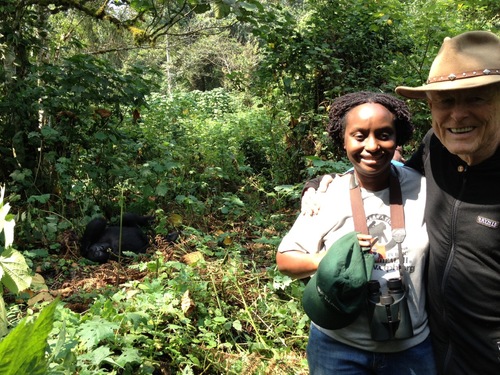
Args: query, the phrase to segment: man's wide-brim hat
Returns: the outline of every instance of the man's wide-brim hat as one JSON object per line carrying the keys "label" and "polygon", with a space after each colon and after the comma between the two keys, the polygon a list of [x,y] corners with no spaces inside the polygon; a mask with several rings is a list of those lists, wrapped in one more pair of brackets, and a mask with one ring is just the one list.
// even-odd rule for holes
{"label": "man's wide-brim hat", "polygon": [[500,82],[500,38],[491,32],[483,31],[474,31],[461,34],[452,38],[446,37],[431,67],[426,84],[419,87],[398,86],[395,90],[398,94],[408,98],[417,99],[425,98],[427,91],[455,90],[478,87]]}

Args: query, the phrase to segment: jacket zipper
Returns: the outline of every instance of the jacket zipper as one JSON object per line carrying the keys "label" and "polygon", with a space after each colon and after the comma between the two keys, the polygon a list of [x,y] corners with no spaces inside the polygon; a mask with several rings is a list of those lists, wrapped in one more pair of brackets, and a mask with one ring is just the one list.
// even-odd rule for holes
{"label": "jacket zipper", "polygon": [[[462,173],[463,173],[463,177],[460,192],[457,198],[454,202],[453,207],[451,218],[450,235],[450,252],[447,259],[446,265],[443,276],[441,288],[441,293],[443,301],[443,320],[444,324],[448,325],[446,303],[446,296],[445,292],[449,274],[453,264],[455,252],[456,228],[456,224],[458,216],[459,209],[462,202],[461,200],[463,196],[466,186],[466,180],[467,165]],[[452,342],[448,341],[448,346],[445,359],[444,368],[444,374],[448,374],[447,370],[452,354],[452,348],[451,343]]]}

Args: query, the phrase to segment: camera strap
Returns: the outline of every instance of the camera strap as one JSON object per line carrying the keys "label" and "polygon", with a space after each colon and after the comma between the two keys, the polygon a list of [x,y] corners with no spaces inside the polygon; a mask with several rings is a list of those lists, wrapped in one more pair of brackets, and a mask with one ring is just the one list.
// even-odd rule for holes
{"label": "camera strap", "polygon": [[[402,243],[406,237],[404,212],[401,189],[396,169],[391,166],[390,182],[389,187],[390,213],[391,217],[392,237],[398,246],[400,269],[400,275],[406,290],[408,273],[404,264],[404,259],[402,251]],[[366,221],[366,215],[364,209],[360,187],[354,171],[352,172],[350,184],[350,191],[351,205],[353,214],[354,226],[356,231],[365,234],[369,234]]]}

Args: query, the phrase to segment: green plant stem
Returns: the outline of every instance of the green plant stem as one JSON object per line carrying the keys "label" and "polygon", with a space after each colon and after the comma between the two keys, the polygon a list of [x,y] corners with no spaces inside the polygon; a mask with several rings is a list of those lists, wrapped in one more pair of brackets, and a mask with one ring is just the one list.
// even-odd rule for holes
{"label": "green plant stem", "polygon": [[118,256],[118,260],[119,264],[121,264],[122,246],[122,242],[123,224],[124,204],[124,190],[123,185],[120,190],[120,216],[119,235],[119,239]]}
{"label": "green plant stem", "polygon": [[211,274],[210,273],[211,282],[214,292],[214,294],[216,298],[217,304],[219,309],[222,311],[222,305],[221,305],[219,297],[217,291],[213,275]]}
{"label": "green plant stem", "polygon": [[249,319],[250,323],[255,331],[257,337],[260,343],[267,349],[268,347],[265,341],[260,334],[259,330],[250,312],[244,296],[239,286],[235,280],[234,284],[239,294],[240,294],[241,300],[244,306],[245,310],[246,313]]}

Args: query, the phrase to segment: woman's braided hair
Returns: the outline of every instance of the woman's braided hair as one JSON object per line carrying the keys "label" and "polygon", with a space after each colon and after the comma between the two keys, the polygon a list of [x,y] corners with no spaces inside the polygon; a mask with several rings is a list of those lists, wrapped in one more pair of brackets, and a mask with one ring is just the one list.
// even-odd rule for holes
{"label": "woman's braided hair", "polygon": [[355,107],[367,103],[376,103],[381,105],[388,109],[394,116],[394,124],[396,132],[396,145],[403,145],[411,139],[414,129],[411,120],[411,114],[405,102],[389,94],[362,91],[360,92],[346,94],[334,100],[329,109],[329,122],[327,127],[327,131],[332,140],[338,147],[343,148],[346,123],[346,117],[349,111]]}

